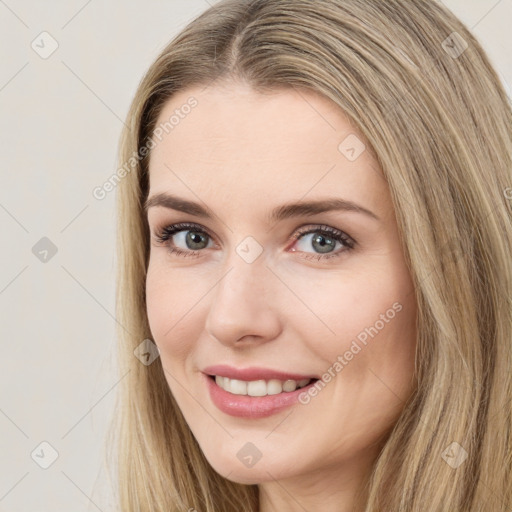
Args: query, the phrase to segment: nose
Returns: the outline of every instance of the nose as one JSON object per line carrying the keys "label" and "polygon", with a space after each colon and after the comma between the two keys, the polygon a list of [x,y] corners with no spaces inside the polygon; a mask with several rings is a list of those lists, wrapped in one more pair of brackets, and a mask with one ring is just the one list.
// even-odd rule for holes
{"label": "nose", "polygon": [[263,343],[276,338],[281,331],[281,321],[278,310],[273,305],[278,303],[274,299],[270,305],[268,301],[269,297],[275,298],[278,290],[276,285],[280,283],[266,266],[263,257],[252,263],[247,263],[236,254],[224,275],[215,287],[211,294],[211,306],[206,319],[205,328],[208,334],[223,344],[230,347],[239,346],[243,343]]}

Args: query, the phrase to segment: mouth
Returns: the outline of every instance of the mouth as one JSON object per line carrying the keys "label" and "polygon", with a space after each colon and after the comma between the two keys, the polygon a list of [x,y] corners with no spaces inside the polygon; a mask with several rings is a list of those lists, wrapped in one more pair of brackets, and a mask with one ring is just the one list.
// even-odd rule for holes
{"label": "mouth", "polygon": [[306,378],[298,380],[290,379],[283,380],[275,379],[263,380],[263,379],[247,381],[246,380],[234,379],[219,375],[208,375],[210,380],[214,381],[217,386],[230,394],[254,397],[262,397],[272,395],[277,395],[283,393],[290,393],[303,388],[319,379]]}
{"label": "mouth", "polygon": [[304,393],[308,393],[310,388],[318,382],[319,378],[300,378],[296,379],[286,378],[282,380],[274,378],[253,380],[246,380],[230,378],[222,375],[202,373],[203,378],[212,404],[223,413],[235,417],[251,420],[268,417],[300,403],[300,396]]}

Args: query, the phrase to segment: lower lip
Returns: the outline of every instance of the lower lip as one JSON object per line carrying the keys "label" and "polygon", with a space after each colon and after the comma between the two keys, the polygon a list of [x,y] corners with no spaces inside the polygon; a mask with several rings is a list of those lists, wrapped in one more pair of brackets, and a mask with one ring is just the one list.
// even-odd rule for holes
{"label": "lower lip", "polygon": [[237,395],[230,393],[219,387],[213,379],[203,373],[211,399],[218,409],[227,414],[238,417],[249,418],[261,418],[270,416],[279,412],[299,402],[299,395],[304,392],[307,392],[310,387],[314,385],[316,381],[313,381],[309,384],[292,392],[284,392],[274,395],[268,395],[260,397],[254,397],[246,395]]}

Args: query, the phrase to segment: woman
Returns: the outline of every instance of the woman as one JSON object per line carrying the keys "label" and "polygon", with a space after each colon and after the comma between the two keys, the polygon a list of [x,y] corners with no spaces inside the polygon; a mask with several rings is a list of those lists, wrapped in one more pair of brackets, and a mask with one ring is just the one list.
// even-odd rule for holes
{"label": "woman", "polygon": [[118,192],[119,265],[118,308],[122,386],[118,425],[119,497],[122,511],[231,511],[318,510],[342,512],[504,511],[512,508],[511,460],[512,401],[512,276],[511,261],[512,114],[505,92],[478,41],[445,7],[432,1],[284,0],[222,0],[192,22],[166,47],[142,80],[130,110],[121,146],[121,175]]}

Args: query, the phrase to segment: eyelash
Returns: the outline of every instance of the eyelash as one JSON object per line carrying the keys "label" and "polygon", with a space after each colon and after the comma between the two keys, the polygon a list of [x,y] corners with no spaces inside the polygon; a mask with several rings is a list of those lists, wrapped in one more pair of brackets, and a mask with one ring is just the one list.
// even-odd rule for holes
{"label": "eyelash", "polygon": [[[356,244],[355,240],[342,231],[325,225],[317,225],[319,226],[299,228],[289,239],[288,242],[300,240],[302,236],[313,233],[318,233],[343,244],[344,248],[333,253],[327,253],[323,255],[319,253],[303,253],[307,256],[299,256],[305,259],[309,259],[324,260],[340,256],[346,252],[353,250]],[[179,223],[169,225],[159,229],[155,234],[156,241],[162,244],[168,246],[169,253],[179,257],[198,257],[204,249],[198,251],[175,248],[170,245],[170,240],[173,235],[182,231],[193,231],[193,232],[206,235],[213,240],[213,238],[206,229],[197,224],[189,223]],[[296,252],[301,255],[301,250]]]}

